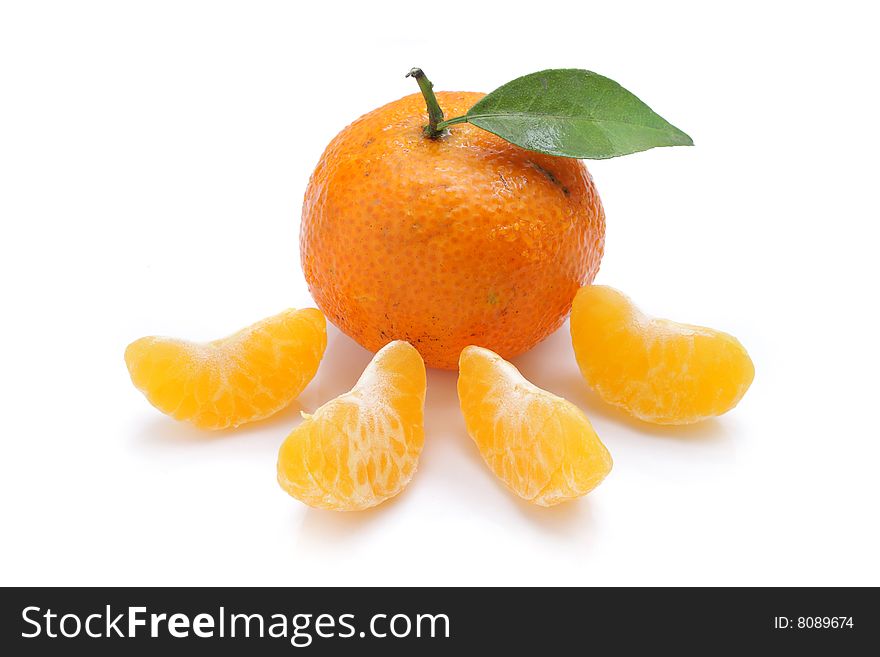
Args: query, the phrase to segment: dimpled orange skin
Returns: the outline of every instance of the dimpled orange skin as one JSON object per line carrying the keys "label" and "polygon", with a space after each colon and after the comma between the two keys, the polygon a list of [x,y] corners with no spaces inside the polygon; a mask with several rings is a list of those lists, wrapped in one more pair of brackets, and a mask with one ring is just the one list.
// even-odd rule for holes
{"label": "dimpled orange skin", "polygon": [[[472,125],[458,124],[436,140],[423,135],[426,113],[423,97],[415,93],[371,112],[344,129],[328,146],[308,184],[303,207],[300,241],[303,270],[314,299],[331,322],[372,352],[394,339],[406,340],[417,348],[429,366],[455,370],[461,350],[469,344],[481,344],[507,359],[527,350],[560,326],[580,285],[593,281],[604,249],[605,220],[601,202],[583,162],[524,150]],[[468,92],[441,92],[436,95],[447,117],[463,115],[484,94]]]}

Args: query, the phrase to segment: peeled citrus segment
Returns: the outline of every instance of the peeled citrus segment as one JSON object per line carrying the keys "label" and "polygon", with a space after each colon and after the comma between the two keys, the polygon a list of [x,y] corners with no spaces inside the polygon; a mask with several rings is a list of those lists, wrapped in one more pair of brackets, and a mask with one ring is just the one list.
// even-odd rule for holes
{"label": "peeled citrus segment", "polygon": [[280,448],[277,467],[278,482],[290,495],[316,508],[346,511],[365,509],[377,505],[401,492],[415,473],[424,441],[424,408],[426,377],[424,362],[416,349],[407,342],[393,341],[375,355],[352,390],[324,404],[292,431]]}
{"label": "peeled citrus segment", "polygon": [[573,404],[534,385],[524,378],[514,366],[490,350],[470,345],[462,351],[459,364],[458,394],[467,429],[488,466],[507,487],[522,498],[542,506],[551,506],[586,494],[598,485],[612,469],[612,460],[610,454],[598,437],[586,415]]}
{"label": "peeled citrus segment", "polygon": [[688,424],[726,413],[740,401],[754,379],[754,366],[744,347],[732,336],[716,330],[646,316],[621,291],[605,286],[587,286],[578,291],[573,304],[570,327],[575,354],[584,378],[603,400],[644,421],[660,424]]}
{"label": "peeled citrus segment", "polygon": [[268,417],[286,407],[299,395],[316,373],[326,346],[326,321],[320,310],[308,308],[300,310],[290,309],[252,325],[228,337],[205,343],[200,343],[161,337],[144,337],[130,344],[125,353],[125,360],[133,383],[156,408],[176,419],[190,422],[199,428],[213,430],[224,429]]}

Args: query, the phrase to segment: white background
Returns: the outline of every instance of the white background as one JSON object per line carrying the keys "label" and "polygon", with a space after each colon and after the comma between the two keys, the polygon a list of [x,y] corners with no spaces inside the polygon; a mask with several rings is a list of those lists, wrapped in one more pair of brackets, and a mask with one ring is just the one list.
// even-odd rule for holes
{"label": "white background", "polygon": [[[3,2],[0,7],[0,276],[2,283],[2,424],[0,580],[4,584],[318,584],[694,584],[878,584],[878,473],[880,458],[877,301],[878,145],[877,24],[866,3],[626,3],[432,3],[154,2]],[[604,407],[580,380],[565,327],[516,363],[532,381],[581,405],[616,459],[614,470],[602,486],[582,500],[552,509],[532,508],[506,492],[484,466],[458,415],[453,372],[429,372],[426,445],[418,473],[402,496],[372,511],[347,515],[309,509],[283,493],[274,480],[276,450],[300,415],[350,387],[371,355],[334,329],[318,375],[293,409],[233,433],[203,434],[156,412],[130,384],[122,356],[127,343],[145,334],[214,339],[284,308],[312,305],[298,263],[298,221],[306,181],[328,140],[357,116],[416,89],[403,73],[418,64],[440,89],[488,91],[519,75],[550,67],[588,67],[620,82],[693,137],[697,145],[590,163],[608,215],[606,255],[597,282],[622,288],[651,313],[728,330],[747,346],[757,367],[756,381],[740,406],[720,419],[686,429],[641,426]]]}

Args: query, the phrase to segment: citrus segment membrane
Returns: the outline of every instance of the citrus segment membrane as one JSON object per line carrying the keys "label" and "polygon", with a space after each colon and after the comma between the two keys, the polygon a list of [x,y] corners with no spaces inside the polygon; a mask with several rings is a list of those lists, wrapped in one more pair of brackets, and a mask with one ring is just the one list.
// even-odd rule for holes
{"label": "citrus segment membrane", "polygon": [[741,400],[754,378],[754,366],[745,348],[731,335],[705,327],[678,323],[645,315],[621,291],[605,286],[587,286],[578,291],[573,304],[570,326],[573,346],[581,372],[589,385],[603,400],[646,422],[661,424],[688,424],[723,414],[731,409]]}
{"label": "citrus segment membrane", "polygon": [[204,343],[161,337],[144,337],[130,344],[125,353],[125,360],[132,382],[157,409],[176,419],[189,422],[202,429],[216,430],[234,427],[270,416],[288,406],[302,391],[315,375],[326,346],[326,322],[320,310],[310,308],[299,310],[290,309],[254,324],[228,337]]}
{"label": "citrus segment membrane", "polygon": [[571,403],[536,386],[524,378],[514,366],[490,350],[470,345],[461,352],[458,393],[468,432],[491,470],[509,489],[521,497],[538,505],[549,506],[584,495],[597,486],[612,469],[612,459],[584,413]]}
{"label": "citrus segment membrane", "polygon": [[280,448],[277,466],[278,482],[290,495],[313,507],[343,511],[360,510],[374,506],[400,493],[415,473],[424,441],[424,408],[426,377],[424,362],[416,349],[407,342],[393,341],[375,355],[352,390],[324,404],[311,415],[303,414],[304,421],[292,431]]}

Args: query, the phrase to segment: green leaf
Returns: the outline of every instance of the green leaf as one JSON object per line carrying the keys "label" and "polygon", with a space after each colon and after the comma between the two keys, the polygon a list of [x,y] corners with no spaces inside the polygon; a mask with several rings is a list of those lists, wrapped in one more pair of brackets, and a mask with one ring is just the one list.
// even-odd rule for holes
{"label": "green leaf", "polygon": [[663,146],[694,145],[690,137],[658,115],[634,95],[610,79],[589,71],[576,69],[551,69],[523,76],[500,87],[477,102],[466,114],[466,121],[524,148],[553,155],[583,159],[605,159]]}

